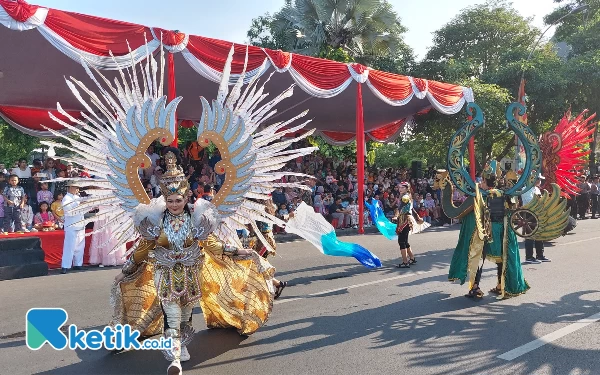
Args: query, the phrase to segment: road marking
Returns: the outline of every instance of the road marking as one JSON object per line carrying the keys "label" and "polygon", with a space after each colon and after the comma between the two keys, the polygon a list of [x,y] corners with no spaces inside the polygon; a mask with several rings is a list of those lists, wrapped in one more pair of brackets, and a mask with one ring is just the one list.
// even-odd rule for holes
{"label": "road marking", "polygon": [[526,344],[503,354],[496,357],[507,361],[511,361],[527,353],[554,341],[600,320],[600,312],[587,318],[582,319],[578,321]]}
{"label": "road marking", "polygon": [[579,243],[591,241],[600,239],[600,237],[592,237],[594,238],[590,238],[576,241],[564,243],[560,243],[555,245],[555,246],[559,246],[568,245]]}
{"label": "road marking", "polygon": [[382,279],[372,281],[343,287],[309,294],[306,296],[301,297],[297,297],[276,301],[275,300],[274,304],[280,304],[297,301],[311,297],[314,297],[345,290],[353,289],[365,286],[373,285],[386,282],[400,279],[429,273],[433,271],[418,271],[393,277]]}

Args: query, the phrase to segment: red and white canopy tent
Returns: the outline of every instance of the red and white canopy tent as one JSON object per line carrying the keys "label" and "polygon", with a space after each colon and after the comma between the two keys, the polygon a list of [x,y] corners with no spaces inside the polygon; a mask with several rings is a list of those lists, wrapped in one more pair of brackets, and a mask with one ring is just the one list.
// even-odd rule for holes
{"label": "red and white canopy tent", "polygon": [[[162,45],[168,53],[166,78],[169,98],[181,95],[184,99],[177,108],[181,126],[191,126],[199,120],[201,112],[200,96],[211,98],[216,94],[226,57],[233,43],[168,30],[31,5],[22,0],[0,0],[0,48],[0,116],[19,130],[40,137],[49,136],[40,124],[56,129],[62,128],[48,117],[48,110],[56,114],[56,102],[76,118],[83,109],[65,84],[64,77],[73,75],[87,84],[92,84],[78,62],[82,57],[98,69],[109,70],[130,66],[144,57],[147,51],[156,52]],[[249,53],[247,80],[251,79],[265,61],[271,71],[276,72],[268,83],[266,92],[280,92],[294,82],[301,90],[296,90],[293,104],[285,101],[274,119],[289,110],[294,114],[308,108],[318,134],[333,144],[365,143],[365,136],[376,141],[385,142],[394,140],[414,114],[433,108],[444,114],[455,114],[468,102],[474,101],[472,90],[466,87],[383,72],[353,63],[348,64],[252,46],[236,45],[230,82],[234,83],[243,68],[246,47]],[[362,222],[364,167],[364,147],[357,147],[357,166],[361,230]],[[362,90],[365,83],[369,90]],[[105,73],[110,79],[112,72]]]}

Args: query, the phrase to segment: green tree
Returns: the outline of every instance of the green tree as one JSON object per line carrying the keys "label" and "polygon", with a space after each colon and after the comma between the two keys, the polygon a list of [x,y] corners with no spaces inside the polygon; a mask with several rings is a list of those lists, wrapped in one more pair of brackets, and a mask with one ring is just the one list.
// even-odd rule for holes
{"label": "green tree", "polygon": [[527,51],[539,35],[539,30],[531,25],[531,19],[524,18],[506,1],[501,0],[497,1],[491,1],[464,9],[450,22],[434,33],[433,46],[426,54],[426,61],[444,62],[453,60],[466,62],[481,73],[495,69],[500,67],[502,55],[508,51],[520,50]]}
{"label": "green tree", "polygon": [[273,16],[268,13],[253,19],[252,20],[251,25],[247,33],[248,40],[247,43],[251,45],[267,48],[274,50],[280,50],[289,51],[295,49],[296,38],[295,34],[288,32],[279,32],[273,29]]}
{"label": "green tree", "polygon": [[[505,112],[507,104],[517,98],[521,75],[525,76],[528,101],[528,123],[537,134],[546,130],[556,122],[568,107],[568,94],[565,90],[564,61],[558,57],[553,43],[546,43],[537,48],[529,61],[529,54],[540,34],[539,30],[531,24],[531,20],[523,17],[506,1],[488,1],[487,3],[470,7],[463,10],[452,20],[434,33],[434,45],[428,52],[424,61],[414,69],[417,76],[470,86],[474,89],[476,103],[481,107],[486,118],[486,128],[478,134],[476,148],[478,168],[488,159],[493,157],[499,160],[512,152],[514,137],[505,128]],[[449,140],[461,121],[456,115],[449,117],[431,113],[417,121],[416,133],[433,134],[440,139]]]}
{"label": "green tree", "polygon": [[[478,132],[476,139],[476,156],[477,168],[481,170],[485,163],[493,157],[499,160],[511,152],[514,139],[514,134],[508,131],[506,127],[505,112],[507,106],[511,101],[511,96],[508,90],[496,85],[483,83],[478,80],[474,79],[460,83],[472,88],[478,105],[483,109],[485,120],[485,127]],[[422,150],[423,158],[430,164],[444,165],[449,142],[451,137],[466,120],[464,111],[452,116],[443,115],[433,110],[428,113],[416,118],[416,125],[413,130],[414,135]]]}
{"label": "green tree", "polygon": [[268,48],[300,53],[329,59],[342,62],[357,62],[378,69],[396,73],[407,73],[414,62],[413,50],[403,41],[403,35],[406,31],[392,5],[384,0],[341,0],[337,1],[321,0],[286,0],[283,8],[272,16],[268,13],[253,20],[247,35],[250,44]]}
{"label": "green tree", "polygon": [[29,158],[29,154],[35,149],[41,147],[39,139],[21,132],[5,122],[0,118],[0,162],[5,163],[7,167],[12,166],[14,161],[22,157]]}
{"label": "green tree", "polygon": [[321,51],[322,47],[326,45],[336,49],[341,47],[354,56],[364,55],[369,53],[382,54],[397,50],[404,44],[402,34],[406,31],[392,5],[383,0],[343,0],[339,1],[317,0],[295,0],[294,2],[288,1],[282,9],[274,15],[272,27],[276,35],[280,33],[295,36],[296,42],[294,46],[295,51],[315,56]]}

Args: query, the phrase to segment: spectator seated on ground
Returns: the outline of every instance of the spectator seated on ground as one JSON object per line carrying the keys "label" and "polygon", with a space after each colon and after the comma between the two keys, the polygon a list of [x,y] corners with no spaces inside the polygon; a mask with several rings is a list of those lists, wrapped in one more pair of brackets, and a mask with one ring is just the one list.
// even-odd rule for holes
{"label": "spectator seated on ground", "polygon": [[425,222],[430,223],[431,223],[431,217],[429,216],[429,212],[422,203],[419,207],[419,208],[417,211],[418,214]]}
{"label": "spectator seated on ground", "polygon": [[285,194],[282,189],[283,188],[277,187],[274,192],[273,190],[272,197],[273,201],[279,208],[282,204],[287,205],[287,199]]}

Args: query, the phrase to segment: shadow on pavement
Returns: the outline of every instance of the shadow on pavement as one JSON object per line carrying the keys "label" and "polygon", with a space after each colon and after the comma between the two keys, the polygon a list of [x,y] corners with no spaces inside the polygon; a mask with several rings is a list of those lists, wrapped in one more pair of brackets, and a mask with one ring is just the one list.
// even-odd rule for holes
{"label": "shadow on pavement", "polygon": [[[367,336],[374,337],[369,351],[411,343],[419,349],[412,352],[402,351],[409,368],[429,374],[481,374],[492,373],[515,366],[519,366],[519,373],[531,373],[542,367],[551,369],[551,373],[566,374],[576,369],[579,373],[598,373],[597,351],[562,348],[560,358],[544,355],[542,361],[531,361],[526,354],[510,362],[495,358],[499,355],[536,339],[529,328],[525,330],[519,327],[531,327],[540,322],[540,310],[550,306],[556,313],[552,319],[544,315],[544,324],[561,323],[568,324],[596,313],[600,310],[600,302],[581,299],[585,295],[599,291],[583,291],[566,295],[558,301],[546,304],[538,303],[527,303],[515,306],[488,296],[476,303],[463,297],[450,298],[449,294],[436,292],[415,297],[372,309],[366,309],[339,316],[334,315],[305,318],[262,328],[266,332],[284,330],[269,337],[251,342],[248,346],[271,345],[281,343],[281,349],[268,351],[262,350],[261,354],[239,358],[235,360],[259,360],[277,357],[285,361],[285,356],[329,347]],[[289,341],[296,342],[299,337],[316,337],[312,340],[289,347],[284,344]],[[478,307],[478,313],[465,316],[461,309]],[[575,355],[579,358],[590,358],[587,362],[572,363],[567,359]],[[221,365],[229,362],[223,361],[214,365]],[[291,330],[285,327],[299,327]],[[482,361],[484,355],[487,359]]]}

